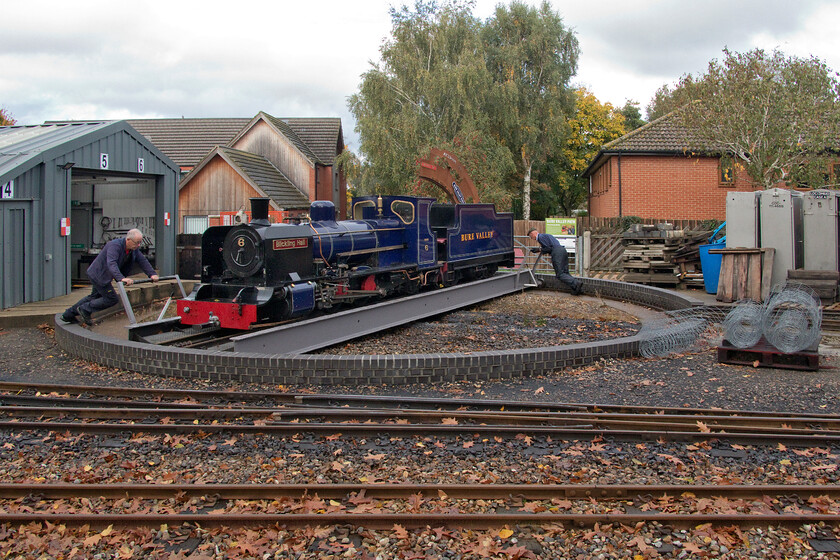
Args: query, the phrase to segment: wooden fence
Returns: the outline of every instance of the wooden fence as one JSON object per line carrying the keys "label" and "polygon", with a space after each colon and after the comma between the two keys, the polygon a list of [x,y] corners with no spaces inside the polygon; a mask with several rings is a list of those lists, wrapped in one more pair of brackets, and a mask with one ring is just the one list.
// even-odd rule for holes
{"label": "wooden fence", "polygon": [[[681,220],[645,219],[630,221],[623,218],[607,218],[579,217],[576,221],[576,234],[579,238],[586,231],[590,232],[591,246],[589,271],[598,273],[603,272],[623,272],[623,265],[622,261],[624,249],[622,242],[622,235],[631,223],[657,224],[665,222],[673,224],[675,229],[681,229],[692,232],[707,231],[711,234],[713,222],[697,220]],[[526,237],[528,229],[534,228],[541,232],[545,232],[545,222],[530,220],[515,220],[514,225],[514,234],[516,238],[517,246],[529,247],[538,245]],[[574,257],[570,255],[570,267],[574,266]]]}

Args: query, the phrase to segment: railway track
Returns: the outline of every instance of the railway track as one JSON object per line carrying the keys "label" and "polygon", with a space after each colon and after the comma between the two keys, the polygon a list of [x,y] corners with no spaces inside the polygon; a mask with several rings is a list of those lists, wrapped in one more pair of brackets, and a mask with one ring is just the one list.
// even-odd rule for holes
{"label": "railway track", "polygon": [[687,485],[650,485],[436,484],[234,484],[1,484],[0,501],[5,501],[0,523],[44,522],[74,526],[88,525],[95,528],[170,525],[189,523],[209,527],[216,526],[281,525],[290,528],[318,525],[358,524],[370,528],[391,529],[396,523],[406,528],[439,527],[485,528],[521,525],[567,524],[578,528],[600,524],[660,523],[679,528],[706,523],[734,525],[745,527],[769,525],[795,527],[809,523],[837,524],[839,512],[832,501],[840,497],[840,487],[835,485],[709,486]]}
{"label": "railway track", "polygon": [[[603,440],[640,442],[631,449],[685,440],[713,457],[716,443],[805,448],[828,457],[840,444],[840,417],[834,415],[784,414],[749,411],[610,406],[592,404],[384,397],[290,393],[261,393],[167,390],[0,383],[0,431],[7,433],[6,454],[19,457],[34,445],[57,445],[50,453],[75,454],[75,440],[84,442],[86,458],[68,471],[68,477],[37,478],[15,474],[23,482],[0,484],[0,525],[44,524],[92,529],[173,526],[218,527],[272,527],[353,526],[385,530],[436,527],[471,529],[541,526],[582,528],[608,525],[631,527],[641,524],[687,528],[700,526],[767,527],[837,526],[840,521],[840,485],[823,483],[834,477],[814,478],[815,484],[562,484],[557,481],[576,478],[559,474],[560,463]],[[192,451],[220,446],[232,434],[279,435],[270,448],[287,451],[268,459],[305,461],[310,449],[316,465],[332,464],[333,451],[363,446],[348,455],[348,468],[383,458],[391,451],[414,449],[422,457],[424,440],[441,459],[487,441],[496,455],[533,437],[532,466],[554,465],[536,477],[484,478],[481,484],[432,484],[385,476],[382,483],[333,483],[327,478],[316,484],[285,484],[281,470],[273,483],[217,484],[221,470],[188,484],[165,478],[175,464],[153,468],[143,484],[120,482],[135,466],[106,467],[109,461],[121,461],[151,441],[163,442],[161,452],[176,444]],[[122,452],[96,450],[102,439],[77,440],[71,434],[108,433],[107,449],[125,448]],[[261,449],[269,440],[248,439],[241,452]],[[79,476],[87,470],[104,469],[92,479]],[[581,440],[584,447],[556,447]],[[816,467],[833,473],[821,458]],[[493,482],[531,480],[528,484]]]}
{"label": "railway track", "polygon": [[[85,387],[71,388],[76,397],[70,397],[66,387],[44,386],[27,387],[28,394],[21,394],[24,384],[0,384],[0,429],[66,431],[77,433],[168,433],[191,434],[233,432],[289,435],[304,432],[320,435],[341,434],[372,438],[380,434],[409,435],[516,437],[522,435],[567,439],[608,437],[624,441],[640,440],[701,441],[712,438],[738,443],[810,446],[840,443],[840,416],[693,409],[601,406],[594,405],[465,400],[268,393],[256,395],[210,392],[141,390],[144,400],[120,400],[131,395],[140,396],[136,389]],[[274,402],[274,406],[247,406],[249,402]],[[173,398],[188,402],[171,403]]]}

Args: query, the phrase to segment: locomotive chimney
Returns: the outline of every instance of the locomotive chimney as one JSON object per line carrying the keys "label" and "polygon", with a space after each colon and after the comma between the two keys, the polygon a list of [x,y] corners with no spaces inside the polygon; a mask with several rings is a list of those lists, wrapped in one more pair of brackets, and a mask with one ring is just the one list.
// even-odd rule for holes
{"label": "locomotive chimney", "polygon": [[266,197],[256,197],[250,198],[251,206],[251,219],[250,224],[258,226],[266,226],[270,225],[269,216],[269,203],[270,199]]}

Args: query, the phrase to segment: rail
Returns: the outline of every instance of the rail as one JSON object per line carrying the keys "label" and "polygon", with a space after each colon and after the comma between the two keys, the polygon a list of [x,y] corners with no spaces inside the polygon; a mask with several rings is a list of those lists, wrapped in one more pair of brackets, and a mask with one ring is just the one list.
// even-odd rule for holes
{"label": "rail", "polygon": [[[530,253],[530,249],[539,246],[527,236],[514,236],[514,248],[523,250],[523,257],[522,266],[530,267],[535,274],[543,274],[553,276],[555,275],[550,259],[540,262],[540,254],[535,255]],[[579,274],[576,270],[577,258],[576,252],[569,251],[569,266],[571,274]]]}
{"label": "rail", "polygon": [[[137,322],[123,282],[117,282],[117,291],[125,311],[130,324],[134,326]],[[178,275],[170,275],[164,276],[158,278],[157,282],[175,279],[183,298],[187,296],[180,278]],[[167,300],[159,316],[158,321],[162,320],[167,311],[172,299],[171,295]],[[150,279],[138,279],[133,281],[133,285],[151,282],[153,281]]]}
{"label": "rail", "polygon": [[232,338],[235,352],[247,352],[265,354],[295,354],[307,352],[450,311],[536,286],[537,282],[531,269],[524,267],[509,273],[500,273],[490,278],[388,301],[326,316],[302,321]]}

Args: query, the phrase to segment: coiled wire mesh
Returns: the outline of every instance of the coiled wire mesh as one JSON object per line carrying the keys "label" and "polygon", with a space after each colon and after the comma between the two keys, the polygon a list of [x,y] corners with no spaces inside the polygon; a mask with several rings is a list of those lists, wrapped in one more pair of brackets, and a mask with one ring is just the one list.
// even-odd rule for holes
{"label": "coiled wire mesh", "polygon": [[753,300],[742,300],[735,305],[726,316],[722,324],[725,339],[738,348],[748,348],[758,343],[763,333],[764,325],[764,306]]}
{"label": "coiled wire mesh", "polygon": [[666,312],[665,318],[644,324],[639,333],[639,351],[641,355],[648,358],[657,357],[664,357],[671,354],[686,351],[697,345],[702,336],[708,333],[721,323],[722,313],[713,307],[701,306]]}
{"label": "coiled wire mesh", "polygon": [[723,321],[724,338],[732,345],[739,348],[748,348],[756,345],[762,336],[776,348],[786,353],[798,352],[811,347],[819,341],[821,327],[822,313],[818,298],[813,290],[805,284],[789,283],[775,287],[763,305],[751,300],[744,300],[735,305]]}
{"label": "coiled wire mesh", "polygon": [[822,312],[816,293],[809,287],[801,284],[787,284],[770,295],[765,306],[763,325],[764,335],[768,342],[783,352],[790,353],[802,351],[815,345],[820,339]]}

